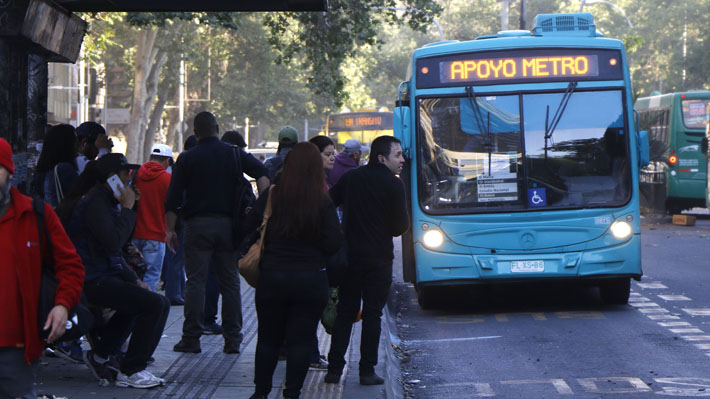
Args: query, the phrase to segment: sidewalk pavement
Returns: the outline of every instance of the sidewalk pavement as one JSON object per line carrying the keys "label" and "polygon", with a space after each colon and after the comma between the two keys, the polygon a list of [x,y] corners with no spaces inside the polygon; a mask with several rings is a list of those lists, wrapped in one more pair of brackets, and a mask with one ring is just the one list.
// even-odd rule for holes
{"label": "sidewalk pavement", "polygon": [[[254,302],[254,289],[242,281],[243,332],[244,338],[240,354],[227,355],[222,352],[223,340],[221,335],[206,335],[201,338],[202,354],[189,354],[173,352],[172,348],[181,338],[183,319],[183,306],[172,306],[161,341],[154,354],[155,362],[148,366],[148,371],[166,380],[166,386],[149,389],[120,388],[113,385],[101,387],[84,364],[75,364],[56,358],[42,356],[37,379],[37,390],[39,395],[53,395],[57,398],[81,399],[96,398],[131,399],[156,399],[160,398],[183,399],[247,399],[254,391],[254,357],[257,339],[257,320]],[[358,369],[361,323],[356,323],[353,329],[346,367],[340,384],[327,384],[323,382],[326,370],[309,370],[301,394],[301,399],[374,399],[399,397],[399,365],[390,342],[391,319],[385,308],[378,363],[375,371],[386,379],[386,384],[378,386],[360,386]],[[280,361],[275,372],[273,381],[274,387],[269,398],[281,398],[285,375],[285,361]],[[331,337],[319,326],[318,334],[321,355],[327,355]],[[88,350],[88,344],[83,341],[84,350]]]}

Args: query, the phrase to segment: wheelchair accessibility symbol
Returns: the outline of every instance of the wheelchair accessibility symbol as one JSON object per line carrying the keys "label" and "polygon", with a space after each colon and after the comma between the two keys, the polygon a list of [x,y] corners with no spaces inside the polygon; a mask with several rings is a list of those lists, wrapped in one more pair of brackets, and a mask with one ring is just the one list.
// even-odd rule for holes
{"label": "wheelchair accessibility symbol", "polygon": [[530,207],[541,207],[547,205],[546,194],[546,188],[535,188],[533,189],[528,189],[528,202]]}

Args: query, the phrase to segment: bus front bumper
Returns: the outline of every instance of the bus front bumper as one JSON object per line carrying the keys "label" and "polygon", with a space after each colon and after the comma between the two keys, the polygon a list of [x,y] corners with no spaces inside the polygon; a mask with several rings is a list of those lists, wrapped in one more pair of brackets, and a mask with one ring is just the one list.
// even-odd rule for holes
{"label": "bus front bumper", "polygon": [[537,280],[591,280],[616,277],[629,277],[638,278],[642,275],[640,245],[640,235],[633,235],[631,239],[623,243],[608,247],[572,252],[527,253],[522,251],[518,253],[494,254],[456,254],[435,252],[427,249],[419,243],[415,244],[415,256],[417,267],[417,284],[434,285],[487,284]]}

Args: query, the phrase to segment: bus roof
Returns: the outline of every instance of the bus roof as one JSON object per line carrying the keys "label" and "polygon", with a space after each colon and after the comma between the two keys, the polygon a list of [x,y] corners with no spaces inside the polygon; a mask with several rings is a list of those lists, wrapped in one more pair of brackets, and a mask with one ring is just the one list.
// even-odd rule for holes
{"label": "bus roof", "polygon": [[684,95],[684,98],[690,99],[705,98],[710,98],[710,91],[704,90],[689,90],[691,91],[669,93],[653,96],[641,97],[637,99],[633,107],[638,110],[652,109],[665,108],[670,107],[673,103],[674,99]]}

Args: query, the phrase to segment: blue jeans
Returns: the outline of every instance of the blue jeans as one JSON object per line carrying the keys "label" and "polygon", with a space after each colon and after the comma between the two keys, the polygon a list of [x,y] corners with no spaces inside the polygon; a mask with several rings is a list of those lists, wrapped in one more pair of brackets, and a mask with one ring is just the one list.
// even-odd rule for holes
{"label": "blue jeans", "polygon": [[146,272],[142,280],[150,287],[151,291],[155,291],[157,285],[160,278],[164,256],[165,256],[166,244],[163,242],[152,240],[132,238],[132,243],[142,254],[147,266]]}
{"label": "blue jeans", "polygon": [[39,362],[35,360],[28,364],[24,361],[24,348],[0,347],[0,398],[10,398],[33,399],[37,398],[34,383]]}
{"label": "blue jeans", "polygon": [[164,258],[165,268],[165,295],[173,304],[180,304],[184,303],[185,282],[186,282],[185,270],[184,237],[184,229],[178,229],[176,232],[178,236],[178,245],[175,253],[167,250]]}

